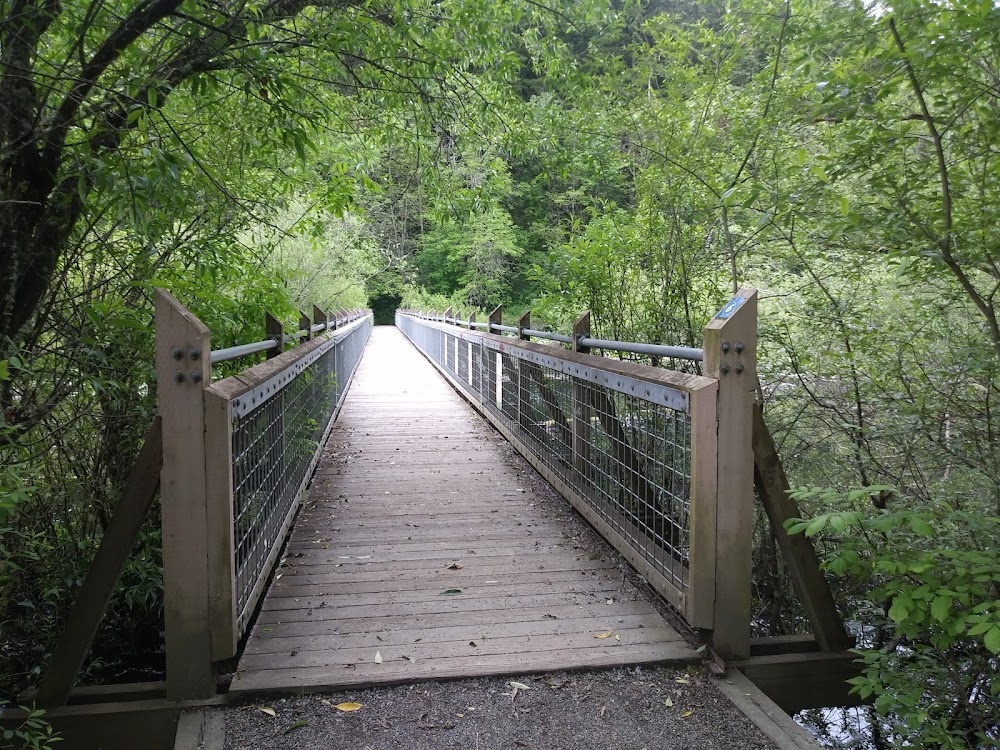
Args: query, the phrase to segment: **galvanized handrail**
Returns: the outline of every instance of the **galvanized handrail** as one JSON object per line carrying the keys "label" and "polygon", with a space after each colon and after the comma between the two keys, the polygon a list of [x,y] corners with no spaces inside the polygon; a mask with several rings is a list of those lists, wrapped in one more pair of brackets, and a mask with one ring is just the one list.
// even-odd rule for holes
{"label": "galvanized handrail", "polygon": [[334,317],[325,321],[312,324],[308,329],[304,328],[289,334],[275,335],[262,340],[220,349],[212,350],[210,360],[213,365],[277,348],[282,350],[285,343],[309,337],[314,334],[340,327],[367,315],[370,311],[353,310],[341,316]]}
{"label": "galvanized handrail", "polygon": [[268,339],[260,341],[211,351],[211,364],[216,364],[272,349],[278,347],[279,343],[276,339]]}
{"label": "galvanized handrail", "polygon": [[580,345],[589,348],[643,354],[655,357],[662,357],[695,361],[704,361],[704,350],[699,348],[615,341],[582,337],[579,340]]}
{"label": "galvanized handrail", "polygon": [[[649,356],[700,362],[704,361],[704,349],[692,347],[643,343],[581,337],[575,342],[584,347],[609,351],[641,354]],[[509,333],[523,339],[542,339],[570,345],[575,343],[573,336],[526,327],[510,326],[487,322],[480,323],[459,318],[404,309],[400,313],[431,321],[442,322],[465,328],[485,330],[491,333]]]}

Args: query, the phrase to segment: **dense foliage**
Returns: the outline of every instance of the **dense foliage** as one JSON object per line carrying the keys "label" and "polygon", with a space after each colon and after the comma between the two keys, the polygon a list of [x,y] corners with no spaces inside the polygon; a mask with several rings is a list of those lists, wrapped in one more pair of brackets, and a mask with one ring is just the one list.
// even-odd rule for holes
{"label": "dense foliage", "polygon": [[[265,310],[292,322],[297,307],[408,306],[484,313],[500,304],[563,330],[585,308],[599,337],[698,345],[705,322],[739,284],[761,289],[761,398],[806,519],[792,527],[817,541],[867,667],[858,692],[874,700],[864,733],[831,729],[830,742],[868,746],[980,747],[1000,742],[1000,560],[996,541],[1000,512],[1000,327],[996,300],[1000,285],[1000,12],[987,0],[905,0],[891,5],[857,0],[601,1],[559,3],[404,0],[393,2],[134,0],[124,4],[0,0],[0,619],[8,689],[32,680],[98,542],[155,407],[150,298],[153,286],[167,286],[204,319],[220,346],[260,337]],[[158,527],[151,518],[104,624],[91,669],[113,650],[155,650],[160,620]],[[756,626],[761,634],[791,633],[803,625],[770,532],[762,520],[755,557]]]}

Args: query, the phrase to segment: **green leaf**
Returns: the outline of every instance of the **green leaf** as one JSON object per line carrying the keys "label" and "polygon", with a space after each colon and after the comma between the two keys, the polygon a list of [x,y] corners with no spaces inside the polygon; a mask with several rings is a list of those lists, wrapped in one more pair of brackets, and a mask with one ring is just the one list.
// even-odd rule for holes
{"label": "green leaf", "polygon": [[902,598],[896,598],[888,613],[889,618],[898,624],[902,623],[909,615],[909,611],[901,599]]}
{"label": "green leaf", "polygon": [[445,589],[447,590],[442,591],[440,595],[447,596],[457,595],[462,593],[462,590],[457,588]]}
{"label": "green leaf", "polygon": [[840,197],[840,209],[842,216],[847,217],[850,211],[850,204],[849,199],[845,196]]}
{"label": "green leaf", "polygon": [[994,654],[1000,654],[1000,625],[994,625],[986,634],[984,641],[985,646]]}
{"label": "green leaf", "polygon": [[952,597],[940,595],[933,600],[931,607],[931,614],[933,618],[939,622],[943,622],[950,611],[953,601]]}
{"label": "green leaf", "polygon": [[303,719],[299,719],[284,729],[283,734],[288,734],[293,731],[302,727],[309,726],[309,722]]}
{"label": "green leaf", "polygon": [[934,528],[924,519],[914,516],[909,519],[909,525],[912,531],[920,536],[931,537],[934,535]]}

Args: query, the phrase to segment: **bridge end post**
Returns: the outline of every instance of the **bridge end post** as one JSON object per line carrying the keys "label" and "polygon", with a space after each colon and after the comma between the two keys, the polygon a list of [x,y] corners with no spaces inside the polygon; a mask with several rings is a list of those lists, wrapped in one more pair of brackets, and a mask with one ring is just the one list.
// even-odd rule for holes
{"label": "bridge end post", "polygon": [[713,649],[723,658],[744,658],[749,655],[751,618],[751,579],[754,489],[754,464],[752,442],[753,409],[757,383],[757,293],[756,289],[742,288],[704,329],[704,353],[705,375],[718,380],[718,455],[717,482],[715,603],[712,632]]}
{"label": "bridge end post", "polygon": [[209,329],[165,290],[156,291],[156,353],[158,408],[162,423],[163,459],[160,484],[161,491],[162,543],[167,691],[169,698],[177,700],[211,697],[216,691],[208,608],[211,590],[209,520],[207,504],[205,421],[205,389],[211,378],[211,350]]}

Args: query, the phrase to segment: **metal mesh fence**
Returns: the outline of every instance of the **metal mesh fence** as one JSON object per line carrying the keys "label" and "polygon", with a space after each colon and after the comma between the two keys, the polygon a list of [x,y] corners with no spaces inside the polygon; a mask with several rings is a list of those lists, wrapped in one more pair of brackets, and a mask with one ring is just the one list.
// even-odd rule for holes
{"label": "metal mesh fence", "polygon": [[681,592],[687,591],[690,537],[692,428],[687,394],[665,385],[638,380],[601,368],[598,362],[586,367],[561,357],[559,348],[545,355],[456,328],[454,333],[408,315],[398,314],[397,326],[418,348],[448,374],[516,437],[538,462],[569,487],[644,560]]}
{"label": "metal mesh fence", "polygon": [[324,436],[360,360],[372,328],[369,316],[359,325],[343,333],[336,333],[326,342],[283,370],[233,401],[232,435],[236,604],[239,631],[241,635],[259,596],[261,578],[267,575],[272,550],[283,542],[282,534],[315,465]]}

